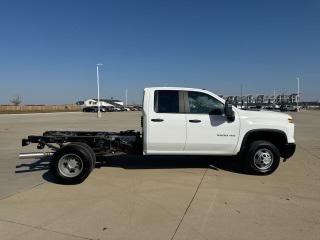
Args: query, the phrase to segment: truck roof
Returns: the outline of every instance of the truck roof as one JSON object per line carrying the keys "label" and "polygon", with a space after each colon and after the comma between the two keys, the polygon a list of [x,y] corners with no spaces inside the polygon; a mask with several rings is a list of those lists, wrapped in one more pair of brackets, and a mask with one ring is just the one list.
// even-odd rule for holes
{"label": "truck roof", "polygon": [[205,89],[194,88],[182,87],[169,87],[165,86],[167,87],[148,87],[144,89],[147,90],[179,90],[194,91],[205,91]]}

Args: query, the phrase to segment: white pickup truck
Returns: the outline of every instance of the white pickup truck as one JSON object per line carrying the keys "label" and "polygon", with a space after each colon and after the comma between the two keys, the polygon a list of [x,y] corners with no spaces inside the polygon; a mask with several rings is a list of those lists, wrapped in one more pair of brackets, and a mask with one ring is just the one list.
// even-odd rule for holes
{"label": "white pickup truck", "polygon": [[26,153],[20,154],[20,158],[29,158],[51,156],[51,171],[61,182],[76,183],[82,182],[94,168],[97,155],[113,154],[117,152],[122,152],[130,154],[157,155],[205,155],[238,156],[241,160],[246,170],[254,174],[269,174],[276,170],[280,162],[281,157],[286,159],[292,156],[295,150],[294,129],[293,118],[287,114],[272,112],[240,110],[228,103],[223,99],[207,90],[190,88],[170,87],[144,88],[143,109],[141,122],[142,126],[142,133],[134,131],[112,132],[46,131],[40,136],[29,136],[21,141],[23,146],[33,143],[38,143],[38,149],[42,149],[46,146],[54,151],[37,153]]}

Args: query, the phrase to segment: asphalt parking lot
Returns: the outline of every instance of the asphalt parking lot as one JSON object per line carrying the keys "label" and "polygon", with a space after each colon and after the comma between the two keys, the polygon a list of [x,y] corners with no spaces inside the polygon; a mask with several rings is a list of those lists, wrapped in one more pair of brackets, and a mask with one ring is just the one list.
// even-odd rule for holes
{"label": "asphalt parking lot", "polygon": [[102,119],[97,119],[94,113],[72,113],[9,115],[0,115],[0,239],[73,239],[167,239],[220,239],[282,239],[320,239],[320,111],[308,111],[293,114],[296,125],[297,150],[294,156],[286,162],[281,164],[279,168],[274,174],[267,176],[252,176],[241,173],[232,159],[213,159],[209,157],[167,157],[147,158],[116,156],[104,158],[85,182],[78,185],[57,185],[48,172],[48,161],[39,159],[19,161],[17,157],[19,152],[36,151],[34,146],[21,148],[21,137],[39,134],[47,130],[117,130],[139,129],[141,112],[104,113]]}

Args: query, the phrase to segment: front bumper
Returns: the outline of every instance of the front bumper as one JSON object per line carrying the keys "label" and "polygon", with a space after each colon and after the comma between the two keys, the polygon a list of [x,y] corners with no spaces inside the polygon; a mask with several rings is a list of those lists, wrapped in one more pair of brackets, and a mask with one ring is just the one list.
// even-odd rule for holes
{"label": "front bumper", "polygon": [[294,143],[287,143],[286,145],[285,143],[282,153],[282,157],[285,159],[287,159],[291,157],[294,153],[296,148],[296,144]]}

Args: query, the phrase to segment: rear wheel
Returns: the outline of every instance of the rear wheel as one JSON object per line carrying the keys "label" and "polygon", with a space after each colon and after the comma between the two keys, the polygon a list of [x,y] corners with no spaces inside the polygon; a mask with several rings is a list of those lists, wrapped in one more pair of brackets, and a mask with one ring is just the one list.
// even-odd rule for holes
{"label": "rear wheel", "polygon": [[95,155],[93,151],[87,144],[83,143],[70,143],[57,151],[52,157],[50,166],[50,170],[59,182],[69,184],[76,184],[81,182],[85,180],[91,172],[95,165],[96,159]]}
{"label": "rear wheel", "polygon": [[93,169],[94,169],[96,162],[96,155],[92,148],[87,144],[83,142],[76,142],[71,144],[74,144],[82,146],[87,149],[87,150],[90,154],[93,160],[93,164],[91,165],[93,165]]}
{"label": "rear wheel", "polygon": [[278,167],[280,162],[280,153],[278,148],[273,144],[271,142],[259,140],[260,141],[255,141],[251,143],[247,152],[244,159],[245,163],[245,167],[247,171],[254,174],[265,175],[270,174],[275,171]]}

